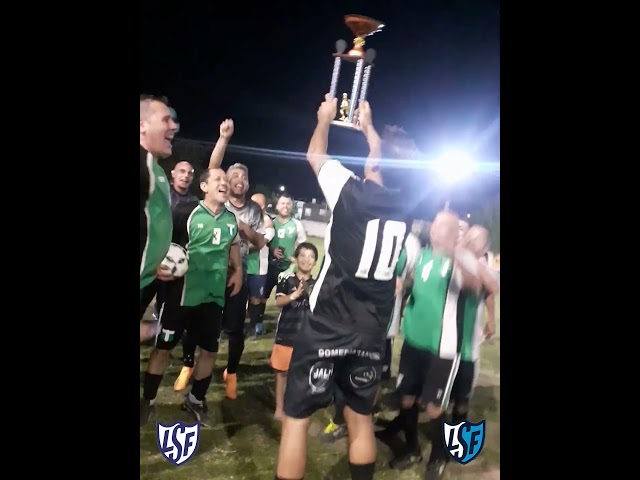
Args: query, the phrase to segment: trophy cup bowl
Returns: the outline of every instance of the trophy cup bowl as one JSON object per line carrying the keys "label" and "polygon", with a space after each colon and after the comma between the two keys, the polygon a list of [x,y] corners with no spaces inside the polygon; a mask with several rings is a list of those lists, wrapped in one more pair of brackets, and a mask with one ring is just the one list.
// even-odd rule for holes
{"label": "trophy cup bowl", "polygon": [[355,64],[355,72],[350,99],[346,92],[342,95],[343,100],[339,104],[340,119],[334,119],[331,124],[353,130],[360,131],[357,118],[353,119],[358,102],[365,100],[368,88],[371,71],[376,54],[375,50],[370,49],[365,52],[364,47],[366,37],[382,30],[385,25],[381,22],[372,18],[360,15],[346,15],[344,19],[346,24],[354,35],[353,48],[345,54],[346,43],[343,39],[336,42],[336,51],[333,55],[334,59],[334,66],[330,90],[330,94],[332,98],[336,97],[341,62],[344,61]]}
{"label": "trophy cup bowl", "polygon": [[365,16],[357,15],[345,15],[345,22],[352,32],[354,36],[354,47],[345,54],[341,53],[342,52],[334,54],[334,57],[338,55],[341,59],[349,62],[356,63],[359,59],[363,59],[365,54],[364,49],[364,38],[380,31],[386,26],[380,21]]}

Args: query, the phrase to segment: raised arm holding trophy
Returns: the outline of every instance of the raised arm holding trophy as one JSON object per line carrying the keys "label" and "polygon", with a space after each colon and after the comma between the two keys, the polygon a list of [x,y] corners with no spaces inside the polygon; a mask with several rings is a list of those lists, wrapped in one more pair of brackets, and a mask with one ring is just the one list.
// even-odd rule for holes
{"label": "raised arm holding trophy", "polygon": [[365,100],[368,88],[371,72],[376,54],[374,49],[364,50],[365,38],[377,32],[381,31],[384,26],[383,22],[359,15],[345,15],[345,22],[354,34],[353,48],[346,53],[347,42],[341,39],[336,42],[336,49],[333,72],[329,93],[332,99],[336,96],[341,66],[343,61],[355,64],[355,70],[352,89],[350,98],[346,92],[342,94],[339,110],[340,118],[332,121],[332,125],[338,126],[355,130],[360,130],[357,119],[354,119],[354,114],[359,102]]}

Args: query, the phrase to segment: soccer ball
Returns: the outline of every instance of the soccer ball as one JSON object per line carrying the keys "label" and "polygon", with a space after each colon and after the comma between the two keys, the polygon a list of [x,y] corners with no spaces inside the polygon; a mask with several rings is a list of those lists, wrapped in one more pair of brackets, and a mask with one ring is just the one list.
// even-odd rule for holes
{"label": "soccer ball", "polygon": [[185,248],[175,243],[171,243],[167,254],[165,258],[162,262],[162,265],[168,268],[174,277],[181,277],[185,275],[188,269],[188,254]]}

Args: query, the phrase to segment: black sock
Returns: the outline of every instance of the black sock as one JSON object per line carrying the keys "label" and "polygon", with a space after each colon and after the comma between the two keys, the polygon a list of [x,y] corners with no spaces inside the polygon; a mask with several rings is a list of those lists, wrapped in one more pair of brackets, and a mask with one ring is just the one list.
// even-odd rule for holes
{"label": "black sock", "polygon": [[351,474],[351,480],[372,480],[373,478],[375,467],[375,462],[370,464],[360,465],[356,465],[349,462],[349,467]]}
{"label": "black sock", "polygon": [[237,371],[244,348],[244,338],[243,331],[239,333],[229,333],[228,352],[227,374],[235,374]]}
{"label": "black sock", "polygon": [[336,405],[336,409],[334,417],[333,422],[338,425],[343,425],[345,424],[344,413],[344,405],[339,403],[337,404]]}
{"label": "black sock", "polygon": [[143,390],[143,398],[147,400],[152,400],[156,398],[159,387],[163,377],[163,375],[157,375],[146,372],[144,377]]}
{"label": "black sock", "polygon": [[452,423],[455,424],[465,421],[468,419],[468,411],[457,411],[455,407],[452,413]]}
{"label": "black sock", "polygon": [[266,303],[262,302],[258,305],[259,309],[259,318],[258,323],[263,323],[264,319],[264,316],[266,307]]}
{"label": "black sock", "polygon": [[194,380],[191,390],[191,394],[199,401],[203,401],[212,379],[212,375],[208,375],[210,376],[198,380]]}
{"label": "black sock", "polygon": [[404,429],[405,418],[407,410],[405,409],[400,409],[399,414],[385,427],[384,432],[390,435],[395,435]]}
{"label": "black sock", "polygon": [[410,450],[414,450],[419,448],[418,441],[418,418],[419,412],[417,404],[414,404],[411,408],[406,410],[404,425],[404,430],[407,448]]}
{"label": "black sock", "polygon": [[248,307],[248,311],[250,320],[250,328],[253,334],[254,331],[255,333],[255,328],[257,323],[261,323],[259,322],[260,316],[260,304],[252,304],[250,303]]}
{"label": "black sock", "polygon": [[196,345],[191,339],[186,332],[182,339],[183,345],[182,344],[183,352],[183,365],[187,367],[193,368],[194,366]]}
{"label": "black sock", "polygon": [[443,433],[443,426],[444,414],[436,419],[430,420],[427,430],[427,436],[432,444],[431,455],[430,453],[429,463],[440,460],[448,460],[449,457],[444,445]]}

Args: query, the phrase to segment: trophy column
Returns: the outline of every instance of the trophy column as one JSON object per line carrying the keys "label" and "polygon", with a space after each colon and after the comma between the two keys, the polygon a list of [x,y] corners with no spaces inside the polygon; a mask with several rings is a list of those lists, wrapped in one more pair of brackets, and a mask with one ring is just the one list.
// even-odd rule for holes
{"label": "trophy column", "polygon": [[355,36],[352,49],[345,55],[346,43],[343,39],[336,42],[336,52],[333,56],[335,57],[329,93],[331,98],[335,98],[337,94],[339,76],[343,60],[355,64],[355,69],[350,98],[343,92],[338,111],[340,118],[332,121],[332,125],[359,131],[358,119],[354,119],[356,109],[360,101],[364,101],[367,95],[373,63],[376,53],[372,48],[364,52],[365,38],[381,30],[384,26],[383,22],[359,15],[346,15],[345,22]]}

